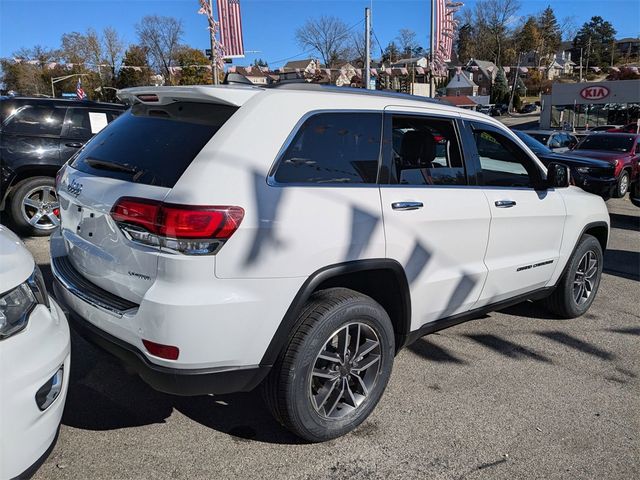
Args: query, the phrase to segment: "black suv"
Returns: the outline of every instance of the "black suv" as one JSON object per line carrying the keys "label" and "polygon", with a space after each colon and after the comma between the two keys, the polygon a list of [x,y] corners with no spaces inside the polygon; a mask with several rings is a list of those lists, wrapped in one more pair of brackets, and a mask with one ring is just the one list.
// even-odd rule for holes
{"label": "black suv", "polygon": [[36,98],[0,98],[0,210],[10,214],[16,226],[27,235],[48,235],[58,224],[59,207],[55,191],[55,176],[60,167],[95,134],[126,109],[123,105],[88,101]]}

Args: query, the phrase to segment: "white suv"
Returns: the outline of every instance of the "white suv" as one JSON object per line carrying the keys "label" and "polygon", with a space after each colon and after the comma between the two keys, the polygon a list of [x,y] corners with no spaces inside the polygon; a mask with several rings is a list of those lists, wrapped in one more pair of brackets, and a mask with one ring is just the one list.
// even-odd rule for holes
{"label": "white suv", "polygon": [[599,285],[610,220],[602,199],[570,186],[567,167],[551,164],[549,173],[531,151],[503,125],[483,115],[408,96],[289,83],[276,89],[240,86],[135,88],[120,93],[134,104],[73,157],[57,178],[62,225],[51,241],[52,266],[58,297],[69,310],[77,330],[130,364],[148,384],[161,391],[185,395],[249,391],[262,382],[267,402],[278,421],[306,440],[322,441],[344,434],[362,422],[377,404],[390,376],[394,355],[404,346],[423,335],[512,303],[548,297],[548,305],[562,317],[577,317],[589,309]]}

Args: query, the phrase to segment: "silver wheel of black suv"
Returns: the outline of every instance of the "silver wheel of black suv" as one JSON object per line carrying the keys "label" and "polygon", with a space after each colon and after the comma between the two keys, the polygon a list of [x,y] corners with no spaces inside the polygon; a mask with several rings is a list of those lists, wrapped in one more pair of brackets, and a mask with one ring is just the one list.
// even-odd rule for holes
{"label": "silver wheel of black suv", "polygon": [[11,195],[10,205],[12,217],[17,227],[26,234],[36,236],[48,235],[60,225],[59,215],[60,205],[55,189],[55,180],[50,177],[35,177],[24,181],[17,185]]}
{"label": "silver wheel of black suv", "polygon": [[311,298],[301,314],[297,328],[266,381],[264,387],[265,400],[277,420],[295,434],[311,442],[325,441],[349,433],[365,420],[380,400],[390,376],[395,350],[393,326],[385,310],[371,298],[357,292],[343,288],[332,288],[316,292]]}

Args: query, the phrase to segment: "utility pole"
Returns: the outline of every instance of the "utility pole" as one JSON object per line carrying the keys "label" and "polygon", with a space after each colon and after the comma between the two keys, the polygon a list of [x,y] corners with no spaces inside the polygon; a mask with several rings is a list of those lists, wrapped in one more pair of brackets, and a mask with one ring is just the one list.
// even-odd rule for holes
{"label": "utility pole", "polygon": [[430,23],[431,21],[430,30],[430,53],[429,57],[430,69],[430,92],[429,96],[433,98],[435,97],[435,90],[434,67],[434,54],[435,34],[434,27],[435,0],[431,0],[431,10]]}
{"label": "utility pole", "polygon": [[[211,59],[212,65],[213,85],[219,85],[218,67],[218,63],[217,58],[218,52],[214,45],[215,41],[216,29],[210,29],[210,37]],[[212,18],[213,16],[213,0],[209,0],[209,4]]]}
{"label": "utility pole", "polygon": [[371,11],[369,7],[365,7],[365,63],[364,67],[365,73],[365,88],[370,90],[370,76],[371,72],[370,68],[371,58],[371,46],[370,42],[371,36]]}
{"label": "utility pole", "polygon": [[508,112],[511,112],[513,105],[514,98],[516,89],[517,83],[520,67],[521,57],[521,53],[519,53],[518,56],[518,61],[515,74],[514,77],[514,81],[510,98],[508,108]]}
{"label": "utility pole", "polygon": [[579,80],[581,84],[583,80],[583,49],[581,46],[580,51],[580,78]]}

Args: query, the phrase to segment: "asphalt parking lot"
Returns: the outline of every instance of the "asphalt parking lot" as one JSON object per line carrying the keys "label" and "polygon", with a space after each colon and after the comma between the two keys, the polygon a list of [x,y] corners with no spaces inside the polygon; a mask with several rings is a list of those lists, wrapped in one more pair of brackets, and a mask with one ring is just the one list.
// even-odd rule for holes
{"label": "asphalt parking lot", "polygon": [[[532,304],[520,305],[421,339],[397,357],[391,382],[379,406],[365,423],[352,434],[325,444],[303,444],[274,422],[263,405],[258,392],[216,397],[174,397],[153,391],[108,356],[74,335],[70,390],[57,446],[34,478],[39,479],[191,479],[195,478],[346,479],[514,479],[518,478],[617,479],[640,479],[640,211],[626,199],[608,201],[613,227],[605,262],[605,273],[596,301],[588,314],[576,320],[559,320]],[[40,265],[48,265],[47,239],[25,239]]]}

